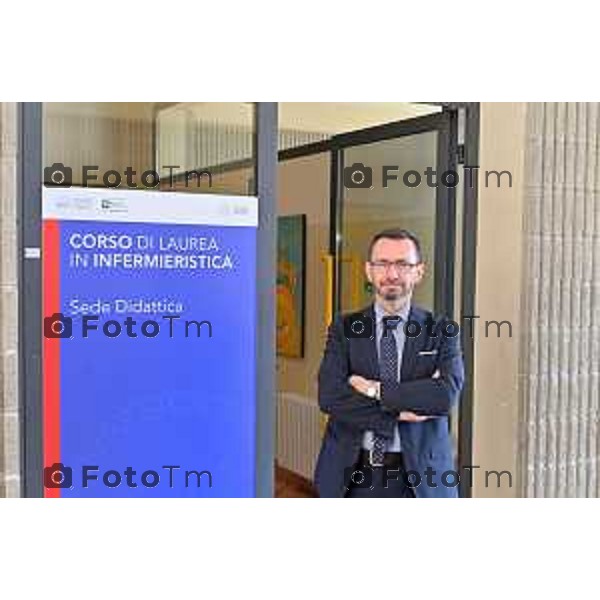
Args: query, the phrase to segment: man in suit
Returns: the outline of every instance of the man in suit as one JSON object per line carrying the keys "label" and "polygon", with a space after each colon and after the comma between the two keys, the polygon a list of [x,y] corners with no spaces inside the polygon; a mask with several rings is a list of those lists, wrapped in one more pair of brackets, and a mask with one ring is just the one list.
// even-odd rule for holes
{"label": "man in suit", "polygon": [[424,268],[419,240],[407,230],[391,229],[378,233],[371,241],[365,271],[374,291],[374,303],[357,313],[337,317],[329,328],[326,346],[319,372],[319,406],[329,417],[316,469],[315,482],[320,497],[457,497],[458,475],[454,470],[453,450],[449,432],[448,413],[457,401],[464,382],[464,369],[457,328],[450,326],[452,322],[411,304],[413,291],[423,278]]}

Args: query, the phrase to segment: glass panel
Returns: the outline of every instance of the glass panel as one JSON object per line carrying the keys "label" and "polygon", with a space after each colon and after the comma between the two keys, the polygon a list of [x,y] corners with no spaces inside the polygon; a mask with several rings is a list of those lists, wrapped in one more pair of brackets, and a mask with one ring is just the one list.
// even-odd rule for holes
{"label": "glass panel", "polygon": [[[372,302],[372,296],[367,284],[364,267],[370,240],[379,231],[392,227],[400,227],[410,230],[419,238],[427,268],[426,278],[416,289],[413,301],[428,308],[434,308],[434,251],[436,204],[436,189],[427,185],[427,179],[424,173],[429,166],[436,171],[438,132],[429,132],[358,146],[344,150],[344,163],[347,169],[358,163],[372,169],[372,184],[368,187],[344,188],[340,257],[341,263],[340,299],[342,312],[356,310]],[[408,187],[403,182],[403,175],[412,169],[422,174],[421,184],[417,187]],[[382,186],[383,165],[397,167],[397,181],[389,181],[387,189]]]}
{"label": "glass panel", "polygon": [[57,183],[65,175],[75,185],[139,188],[242,195],[255,194],[254,175],[254,107],[252,103],[44,103],[44,151],[45,181],[54,174]]}

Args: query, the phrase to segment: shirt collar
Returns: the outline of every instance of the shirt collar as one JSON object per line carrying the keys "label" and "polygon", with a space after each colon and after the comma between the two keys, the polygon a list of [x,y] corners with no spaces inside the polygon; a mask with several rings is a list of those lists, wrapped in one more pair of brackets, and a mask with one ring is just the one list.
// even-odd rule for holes
{"label": "shirt collar", "polygon": [[[382,319],[386,316],[386,314],[382,306],[375,300],[374,305],[375,316],[377,323],[381,323]],[[404,322],[407,322],[411,307],[410,301],[405,306],[402,310],[398,312],[398,314]]]}

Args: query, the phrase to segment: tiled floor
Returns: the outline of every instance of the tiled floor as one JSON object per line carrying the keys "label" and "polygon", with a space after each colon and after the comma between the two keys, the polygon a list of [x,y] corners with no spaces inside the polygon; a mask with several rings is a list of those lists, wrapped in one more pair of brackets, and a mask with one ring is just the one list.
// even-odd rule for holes
{"label": "tiled floor", "polygon": [[292,472],[275,465],[275,498],[312,498],[317,497],[316,493],[311,483],[300,476]]}

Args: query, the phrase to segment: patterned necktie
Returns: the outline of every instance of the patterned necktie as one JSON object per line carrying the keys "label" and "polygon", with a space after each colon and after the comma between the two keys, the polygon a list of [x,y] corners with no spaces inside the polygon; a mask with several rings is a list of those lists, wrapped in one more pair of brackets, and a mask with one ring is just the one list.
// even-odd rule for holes
{"label": "patterned necktie", "polygon": [[[380,372],[380,379],[382,383],[389,382],[397,382],[398,378],[398,352],[396,338],[391,322],[387,328],[383,324],[384,330],[380,339],[380,350],[379,354]],[[385,451],[387,441],[385,437],[378,435],[374,431],[373,436],[373,447],[371,456],[371,460],[373,464],[383,465]],[[396,327],[400,326],[401,318],[395,317],[397,320]]]}

